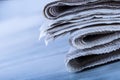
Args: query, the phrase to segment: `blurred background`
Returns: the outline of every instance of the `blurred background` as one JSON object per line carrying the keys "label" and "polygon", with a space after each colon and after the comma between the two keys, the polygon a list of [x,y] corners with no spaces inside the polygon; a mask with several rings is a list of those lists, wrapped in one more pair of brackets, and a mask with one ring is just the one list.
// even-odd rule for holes
{"label": "blurred background", "polygon": [[102,66],[91,70],[92,69],[79,73],[68,73],[65,67],[65,55],[67,52],[69,48],[69,42],[68,44],[67,34],[65,37],[61,38],[58,39],[46,46],[43,39],[39,40],[40,27],[42,24],[42,17],[44,16],[41,16],[43,6],[40,4],[44,4],[45,0],[0,0],[0,80],[120,80],[119,74],[120,62],[118,62],[107,65]]}
{"label": "blurred background", "polygon": [[[39,30],[42,22],[41,20],[42,16],[41,15],[42,11],[41,0],[1,0],[0,3],[0,80],[30,80],[35,78],[35,80],[36,80],[37,77],[45,76],[45,75],[61,71],[62,68],[63,70],[64,60],[64,55],[61,55],[61,53],[64,54],[64,51],[61,51],[62,46],[64,45],[64,46],[68,44],[66,43],[57,44],[51,43],[51,44],[47,46],[45,45],[43,40],[39,40],[39,35],[40,31]],[[64,50],[69,47],[67,46],[62,48],[64,48]],[[54,42],[56,43],[62,41],[60,40],[58,41]],[[55,49],[56,51],[53,50]]]}

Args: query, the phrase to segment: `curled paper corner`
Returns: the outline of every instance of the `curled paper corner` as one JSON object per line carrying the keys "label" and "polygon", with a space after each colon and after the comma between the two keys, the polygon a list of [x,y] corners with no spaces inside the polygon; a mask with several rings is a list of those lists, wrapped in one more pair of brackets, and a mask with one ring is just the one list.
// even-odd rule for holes
{"label": "curled paper corner", "polygon": [[42,38],[46,35],[46,32],[44,31],[40,31],[39,38],[40,41],[41,39]]}
{"label": "curled paper corner", "polygon": [[43,20],[39,30],[40,30],[39,40],[41,40],[41,38],[45,37],[47,35],[47,31],[48,27],[52,24],[52,21]]}
{"label": "curled paper corner", "polygon": [[[49,43],[53,41],[54,39],[52,36],[50,37],[51,36],[47,37],[46,35],[45,42],[46,47],[48,44]],[[49,35],[49,34],[48,33],[48,35]]]}
{"label": "curled paper corner", "polygon": [[54,39],[51,35],[47,33],[47,29],[49,29],[49,28],[52,23],[52,21],[50,21],[44,20],[44,22],[43,20],[39,30],[40,32],[39,36],[39,40],[41,40],[41,38],[45,38],[44,41],[46,46],[47,46],[49,42],[53,41]]}
{"label": "curled paper corner", "polygon": [[44,37],[45,35],[46,37],[46,23],[45,25],[44,21],[40,28],[39,31],[40,29],[39,40],[42,40],[40,39]]}
{"label": "curled paper corner", "polygon": [[50,41],[51,43],[51,40],[45,39],[45,45],[47,46]]}

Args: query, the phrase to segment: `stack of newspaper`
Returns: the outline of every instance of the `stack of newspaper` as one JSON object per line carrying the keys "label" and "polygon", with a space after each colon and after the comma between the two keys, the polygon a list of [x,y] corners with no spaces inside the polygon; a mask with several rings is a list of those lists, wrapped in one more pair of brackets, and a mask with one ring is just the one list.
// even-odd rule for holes
{"label": "stack of newspaper", "polygon": [[69,40],[68,40],[71,45],[72,48],[71,49],[66,56],[66,63],[65,63],[69,71],[76,72],[81,71],[85,69],[90,68],[103,64],[120,59],[120,1],[118,0],[60,0],[58,1],[54,1],[49,3],[45,6],[43,11],[46,18],[47,19],[51,21],[48,25],[47,21],[45,24],[47,25],[41,28],[41,35],[45,37],[45,41],[48,42],[55,39],[59,37],[61,37],[68,33],[70,34]]}

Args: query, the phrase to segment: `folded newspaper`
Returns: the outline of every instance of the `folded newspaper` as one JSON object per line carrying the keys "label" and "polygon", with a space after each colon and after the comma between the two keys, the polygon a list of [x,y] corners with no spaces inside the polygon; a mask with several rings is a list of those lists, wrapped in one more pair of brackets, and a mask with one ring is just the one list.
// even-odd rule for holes
{"label": "folded newspaper", "polygon": [[55,39],[68,33],[70,34],[69,42],[71,45],[72,49],[70,50],[66,56],[66,65],[69,71],[76,72],[81,71],[85,69],[100,65],[113,61],[118,60],[120,59],[120,0],[61,0],[57,1],[54,1],[47,4],[44,8],[44,14],[47,19],[52,21],[49,26],[48,24],[44,30],[42,27],[41,32],[44,33],[45,39],[48,42]]}

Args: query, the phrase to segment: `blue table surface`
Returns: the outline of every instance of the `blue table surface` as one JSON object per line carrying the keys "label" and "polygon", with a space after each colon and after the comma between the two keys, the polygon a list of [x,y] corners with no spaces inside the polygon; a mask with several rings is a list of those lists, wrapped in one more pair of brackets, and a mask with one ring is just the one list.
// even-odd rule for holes
{"label": "blue table surface", "polygon": [[41,11],[41,0],[5,0],[1,1],[0,2],[0,80],[120,80],[120,61],[90,69],[82,72],[76,73],[69,73],[66,68],[65,65],[65,57],[70,47],[69,43],[68,42],[68,36],[63,37],[58,39],[53,42],[49,43],[48,47],[44,44],[44,40],[43,39],[39,41],[39,30],[41,23],[41,17],[39,14]]}

